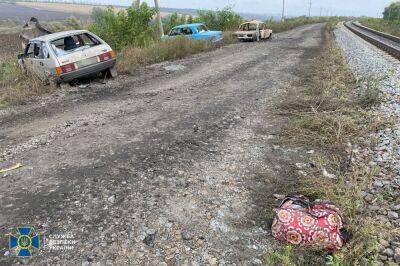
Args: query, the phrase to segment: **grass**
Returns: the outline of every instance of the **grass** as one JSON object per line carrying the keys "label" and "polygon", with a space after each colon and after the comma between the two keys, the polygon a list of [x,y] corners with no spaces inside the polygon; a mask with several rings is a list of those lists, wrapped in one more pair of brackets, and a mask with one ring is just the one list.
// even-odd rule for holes
{"label": "grass", "polygon": [[[304,248],[294,248],[290,250],[286,247],[279,246],[265,257],[271,265],[308,265],[312,264],[347,265],[362,263],[367,265],[375,262],[378,250],[378,237],[384,229],[370,217],[365,217],[362,210],[364,202],[361,191],[370,185],[372,178],[378,170],[362,164],[355,165],[351,163],[348,143],[357,144],[360,137],[368,137],[369,133],[377,131],[382,125],[382,121],[371,112],[372,108],[380,103],[381,97],[375,82],[368,82],[354,78],[334,41],[331,30],[333,23],[327,25],[326,35],[326,48],[323,53],[316,58],[309,68],[302,69],[302,79],[287,90],[287,94],[282,97],[283,101],[277,107],[277,114],[285,117],[287,123],[281,130],[278,144],[288,147],[300,147],[304,149],[316,151],[311,158],[315,166],[307,171],[306,176],[298,177],[298,173],[293,171],[294,178],[281,181],[275,180],[277,189],[274,193],[294,195],[299,194],[306,195],[313,199],[322,199],[336,202],[344,212],[348,226],[352,235],[351,241],[340,251],[334,255],[329,256],[321,251],[311,251]],[[322,169],[326,169],[330,173],[335,174],[336,179],[329,179],[323,176]],[[272,218],[274,214],[271,210],[267,217]],[[392,229],[385,228],[386,232],[390,233]],[[268,205],[275,206],[272,200]]]}
{"label": "grass", "polygon": [[359,19],[360,23],[365,26],[383,32],[399,37],[400,37],[400,21],[398,20],[388,20],[376,18],[361,18],[363,19]]}
{"label": "grass", "polygon": [[0,59],[0,106],[5,106],[11,103],[20,103],[29,98],[33,96],[41,95],[49,92],[52,90],[50,86],[46,86],[39,80],[35,77],[28,73],[23,73],[18,66],[14,56],[8,56]]}
{"label": "grass", "polygon": [[169,60],[173,60],[182,58],[192,54],[208,51],[214,49],[214,46],[204,41],[197,41],[182,37],[183,38],[179,38],[168,40],[155,42],[146,47],[141,48],[139,47],[125,47],[119,54],[117,69],[119,73],[129,73],[141,67]]}

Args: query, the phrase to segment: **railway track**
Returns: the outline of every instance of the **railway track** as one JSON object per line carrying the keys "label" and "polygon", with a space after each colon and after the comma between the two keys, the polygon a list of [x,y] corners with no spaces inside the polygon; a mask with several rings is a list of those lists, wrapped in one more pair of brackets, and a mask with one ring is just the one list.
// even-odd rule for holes
{"label": "railway track", "polygon": [[400,38],[378,31],[372,29],[364,26],[356,22],[350,22],[343,23],[348,29],[357,35],[369,42],[392,55],[394,57],[400,60]]}

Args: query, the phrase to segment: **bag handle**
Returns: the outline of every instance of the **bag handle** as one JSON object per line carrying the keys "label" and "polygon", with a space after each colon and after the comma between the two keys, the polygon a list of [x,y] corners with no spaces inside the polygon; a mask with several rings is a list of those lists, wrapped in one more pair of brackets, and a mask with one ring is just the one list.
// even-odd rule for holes
{"label": "bag handle", "polygon": [[295,203],[296,203],[301,206],[310,209],[312,205],[307,198],[306,198],[302,196],[288,196],[284,198],[279,205],[279,207],[282,207],[287,201],[291,200]]}

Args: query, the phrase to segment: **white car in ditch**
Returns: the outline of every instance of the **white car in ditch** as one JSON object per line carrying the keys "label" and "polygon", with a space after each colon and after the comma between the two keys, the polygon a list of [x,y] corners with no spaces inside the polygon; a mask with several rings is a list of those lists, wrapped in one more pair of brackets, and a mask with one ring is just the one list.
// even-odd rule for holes
{"label": "white car in ditch", "polygon": [[49,34],[31,39],[26,45],[24,53],[19,55],[19,64],[22,69],[31,73],[40,78],[40,79],[53,85],[65,82],[70,82],[76,79],[100,74],[107,75],[114,78],[117,74],[115,69],[116,59],[116,55],[109,45],[100,38],[87,30],[75,30]]}

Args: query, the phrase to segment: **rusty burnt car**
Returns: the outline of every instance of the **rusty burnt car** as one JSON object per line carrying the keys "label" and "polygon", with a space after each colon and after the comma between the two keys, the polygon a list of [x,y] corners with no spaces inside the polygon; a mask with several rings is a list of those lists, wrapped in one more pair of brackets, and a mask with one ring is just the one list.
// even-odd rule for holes
{"label": "rusty burnt car", "polygon": [[267,25],[263,22],[261,21],[253,20],[244,23],[240,25],[239,30],[235,32],[235,36],[241,41],[259,41],[268,39],[272,37],[272,30],[268,29]]}
{"label": "rusty burnt car", "polygon": [[[19,60],[19,65],[24,71],[29,72],[38,77],[45,82],[53,85],[57,85],[61,83],[67,83],[77,79],[101,74],[116,77],[117,75],[115,67],[116,61],[116,55],[109,45],[97,36],[86,30],[75,30],[52,33],[41,30],[35,33],[37,37],[32,38],[26,41],[23,53],[18,56]],[[22,39],[26,39],[32,36],[26,36]]]}

